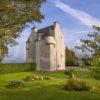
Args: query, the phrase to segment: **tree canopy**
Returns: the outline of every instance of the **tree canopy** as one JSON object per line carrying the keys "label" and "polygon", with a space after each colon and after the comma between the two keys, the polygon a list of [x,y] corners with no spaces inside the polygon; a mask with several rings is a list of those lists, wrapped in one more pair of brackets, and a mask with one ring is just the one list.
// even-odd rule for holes
{"label": "tree canopy", "polygon": [[76,66],[78,62],[76,61],[78,60],[76,55],[75,55],[74,51],[73,51],[67,47],[66,48],[65,52],[66,58],[66,66]]}
{"label": "tree canopy", "polygon": [[93,30],[94,28],[93,33],[89,34],[88,35],[89,39],[81,39],[81,41],[82,45],[80,46],[76,46],[76,48],[83,51],[84,52],[86,50],[90,52],[91,52],[92,56],[93,61],[92,59],[92,61],[95,66],[99,66],[100,62],[100,27],[93,26]]}
{"label": "tree canopy", "polygon": [[42,3],[46,1],[47,0],[0,0],[0,49],[2,52],[3,48],[7,53],[7,45],[10,44],[8,45],[12,46],[16,44],[15,38],[17,38],[18,37],[20,32],[22,32],[22,30],[26,27],[26,23],[29,22],[34,22],[32,21],[40,22],[41,22],[41,21],[44,17],[41,13],[40,8]]}

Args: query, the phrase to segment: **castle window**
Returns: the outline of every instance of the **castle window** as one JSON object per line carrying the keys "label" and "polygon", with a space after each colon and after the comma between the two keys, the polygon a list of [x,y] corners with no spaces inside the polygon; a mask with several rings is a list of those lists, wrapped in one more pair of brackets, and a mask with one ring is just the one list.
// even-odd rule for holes
{"label": "castle window", "polygon": [[46,45],[49,45],[49,43],[46,43]]}
{"label": "castle window", "polygon": [[59,69],[59,64],[58,67]]}

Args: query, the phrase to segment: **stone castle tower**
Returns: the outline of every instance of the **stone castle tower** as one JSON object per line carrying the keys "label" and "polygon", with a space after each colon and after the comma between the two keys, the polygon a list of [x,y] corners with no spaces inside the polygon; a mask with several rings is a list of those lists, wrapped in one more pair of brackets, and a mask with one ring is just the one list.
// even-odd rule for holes
{"label": "stone castle tower", "polygon": [[27,41],[26,46],[26,56],[27,62],[32,62],[36,63],[36,69],[39,71],[48,71],[61,70],[65,69],[65,47],[63,33],[61,32],[60,25],[58,22],[54,22],[53,25],[37,30],[34,26],[34,28],[32,28],[32,32],[30,36]]}

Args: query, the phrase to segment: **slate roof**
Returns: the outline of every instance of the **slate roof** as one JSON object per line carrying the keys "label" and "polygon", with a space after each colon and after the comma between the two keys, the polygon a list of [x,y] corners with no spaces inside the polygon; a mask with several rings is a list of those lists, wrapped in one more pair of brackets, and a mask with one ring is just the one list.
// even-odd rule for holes
{"label": "slate roof", "polygon": [[47,36],[53,36],[54,34],[55,33],[49,31],[54,29],[54,26],[52,25],[47,27],[46,27],[38,30],[37,33],[39,37],[40,35],[42,40],[43,39]]}
{"label": "slate roof", "polygon": [[[47,36],[53,36],[55,34],[52,32],[50,32],[50,30],[54,30],[54,26],[52,25],[47,27],[46,27],[38,30],[37,33],[38,35],[36,40],[38,40],[38,39],[40,35],[41,39],[43,39]],[[30,38],[30,36],[27,41],[28,44],[30,41],[29,42]]]}
{"label": "slate roof", "polygon": [[39,29],[37,33],[39,34],[42,33],[46,36],[53,35],[49,30],[53,30],[54,28],[54,26],[52,25],[41,29]]}

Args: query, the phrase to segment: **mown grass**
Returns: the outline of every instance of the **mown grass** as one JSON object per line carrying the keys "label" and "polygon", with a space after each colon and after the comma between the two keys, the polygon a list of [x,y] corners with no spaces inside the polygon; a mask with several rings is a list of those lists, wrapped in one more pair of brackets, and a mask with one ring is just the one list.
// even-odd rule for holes
{"label": "mown grass", "polygon": [[91,71],[87,70],[75,70],[74,72],[76,77],[81,78],[93,78],[93,73]]}
{"label": "mown grass", "polygon": [[[65,77],[67,77],[65,73],[65,71],[59,71],[57,72],[24,72],[8,74],[0,74],[0,100],[86,100],[84,99],[89,100],[100,100],[100,91],[99,89],[100,85],[100,81],[97,81],[89,77],[86,77],[88,78],[83,80],[85,80],[91,83],[91,84],[95,84],[98,88],[98,91],[94,91],[93,93],[93,91],[89,92],[83,91],[84,92],[68,91],[64,90],[65,85],[67,82],[67,78]],[[39,80],[35,81],[25,82],[24,79],[27,75],[33,75],[31,74],[37,75],[46,76],[50,77],[50,80]],[[24,86],[20,88],[14,89],[9,89],[5,88],[5,84],[6,85],[12,81],[13,80],[20,80],[24,82]],[[87,72],[86,73],[84,72],[81,73],[81,71],[75,71],[77,72],[76,76],[78,77],[80,75],[85,75]]]}

